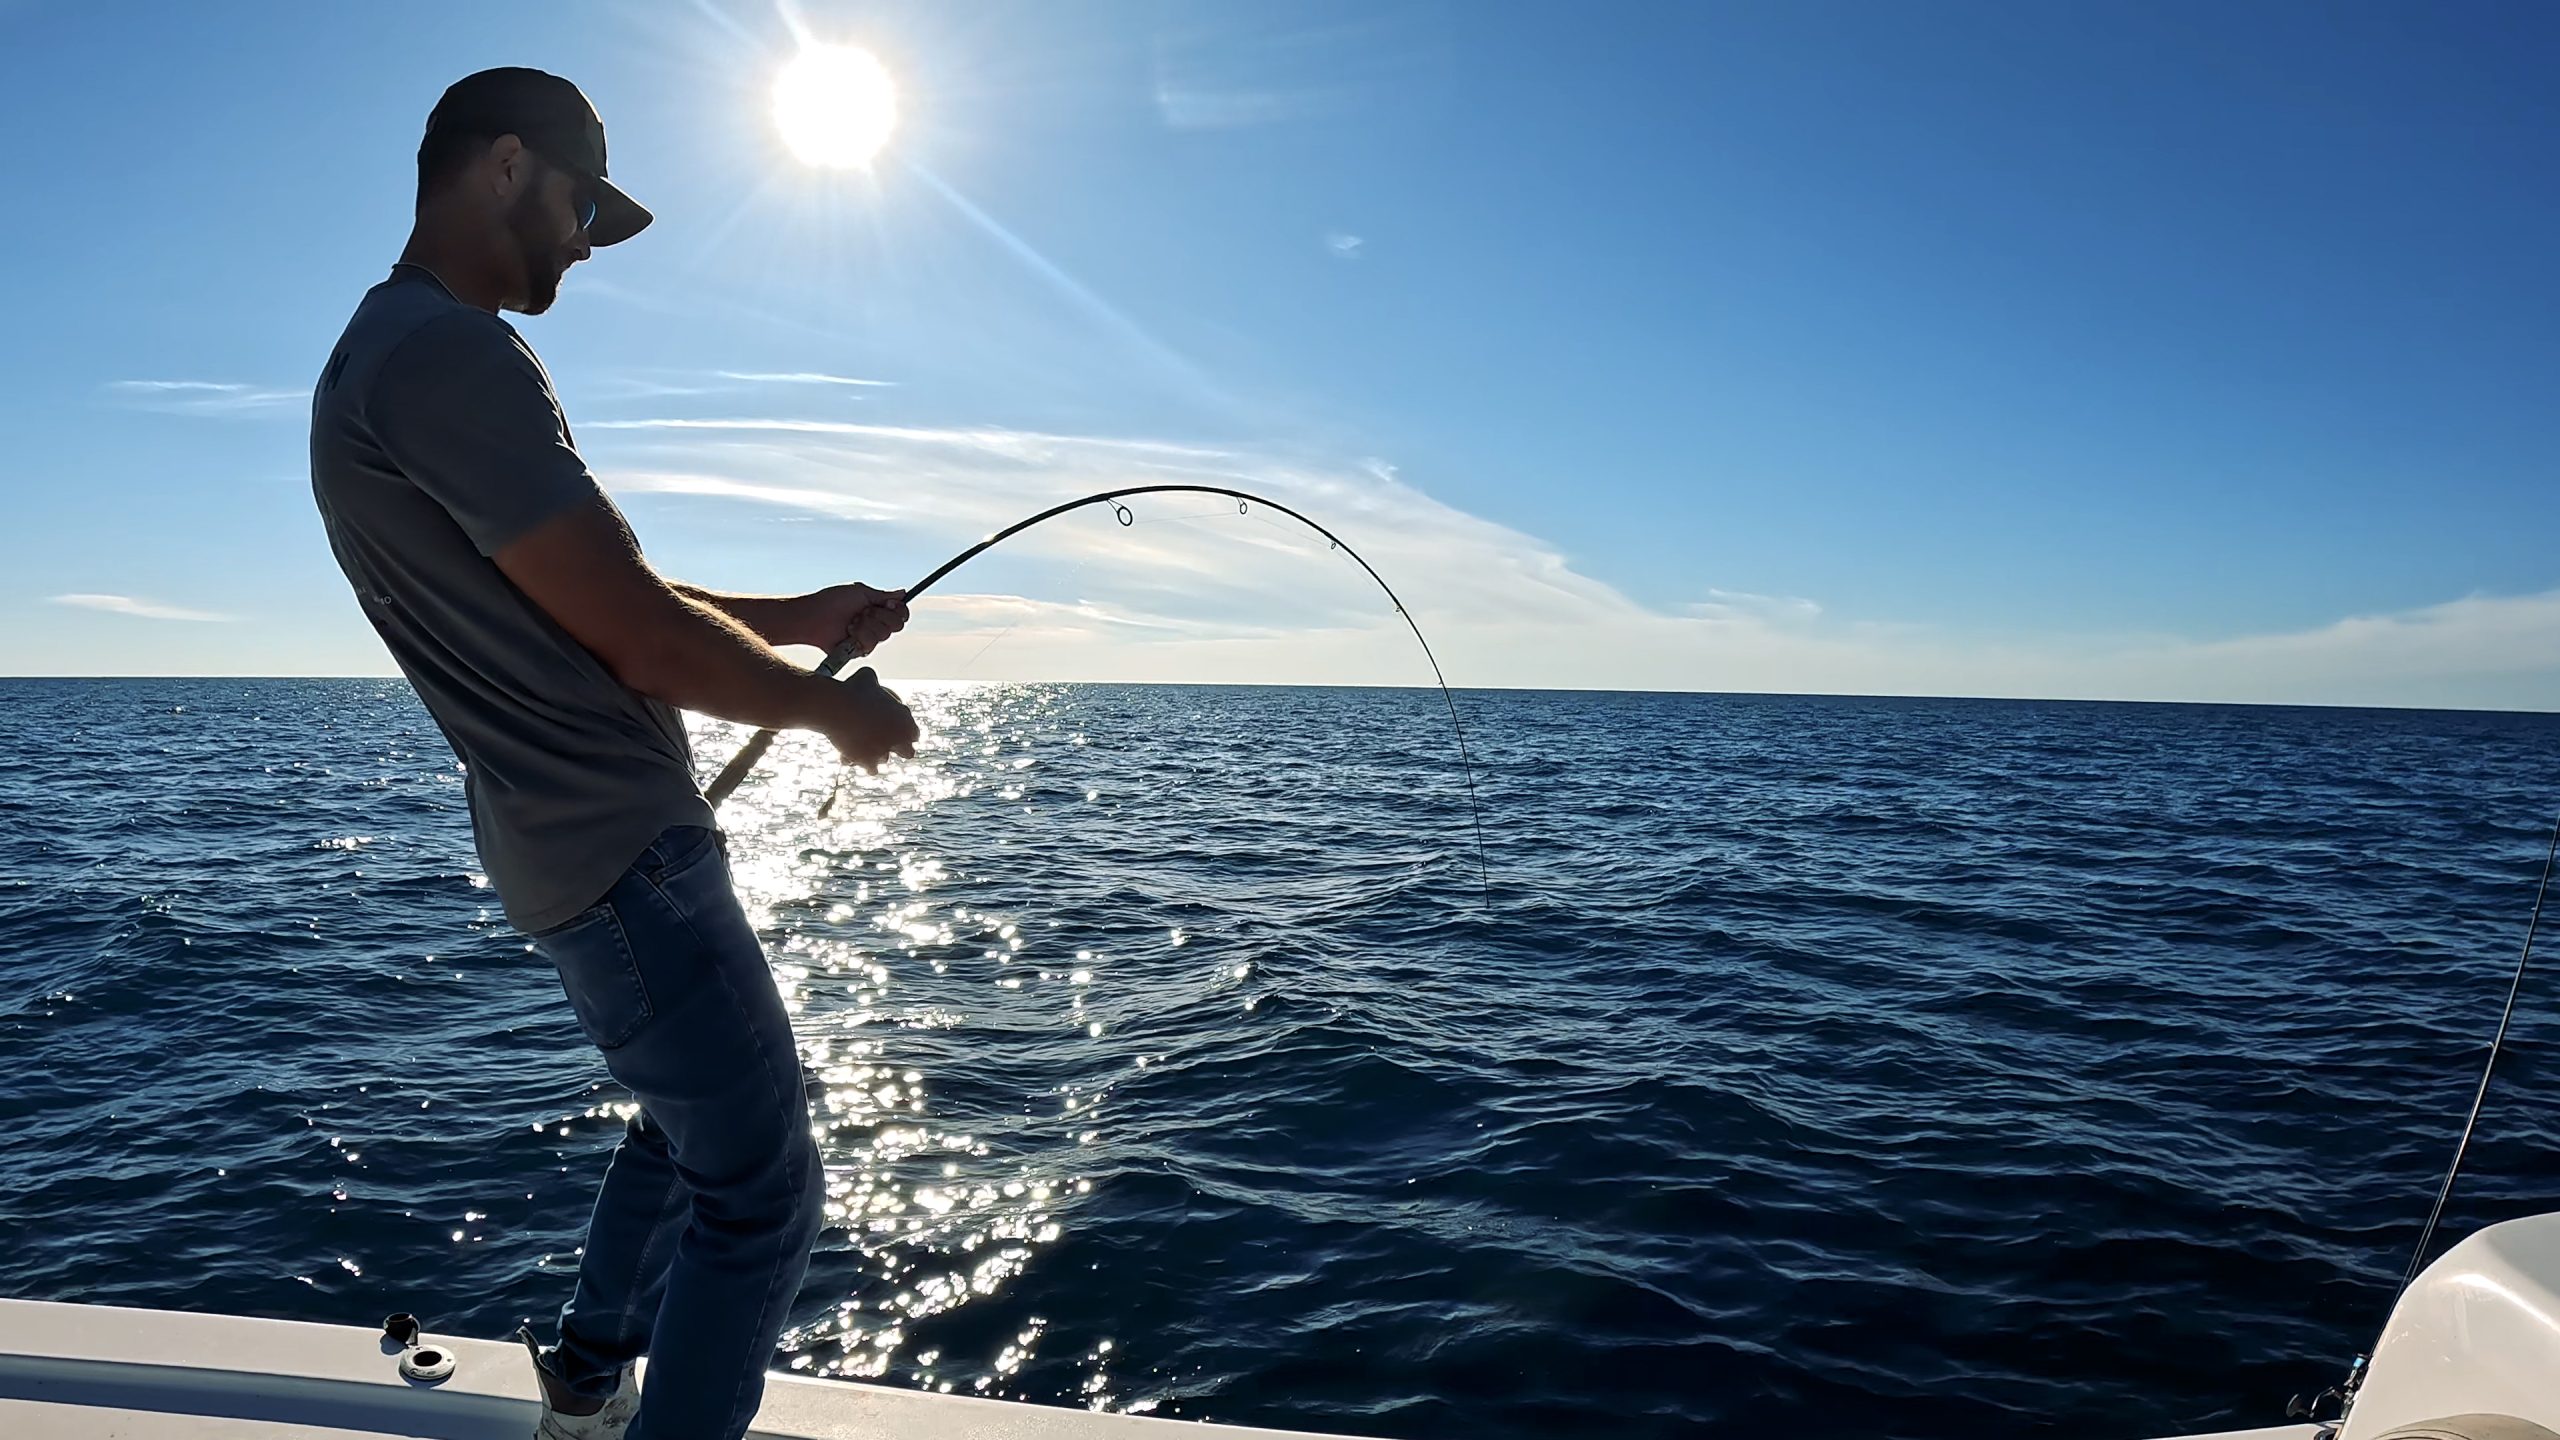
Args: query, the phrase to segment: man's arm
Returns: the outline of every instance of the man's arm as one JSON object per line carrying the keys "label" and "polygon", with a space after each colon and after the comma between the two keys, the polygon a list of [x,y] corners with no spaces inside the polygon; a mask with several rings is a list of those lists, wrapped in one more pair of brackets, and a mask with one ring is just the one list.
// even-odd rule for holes
{"label": "man's arm", "polygon": [[671,579],[666,582],[681,597],[716,610],[751,631],[769,646],[805,645],[832,652],[849,640],[857,642],[856,655],[866,655],[905,624],[907,616],[903,592],[883,591],[861,584],[840,585],[798,596],[766,596],[731,594]]}
{"label": "man's arm", "polygon": [[740,621],[679,591],[649,567],[621,516],[602,497],[571,506],[499,549],[492,558],[513,583],[632,689],[675,706],[759,727],[815,729],[827,733],[851,758],[868,763],[908,750],[916,733],[903,708],[875,687],[855,689],[793,666]]}
{"label": "man's arm", "polygon": [[393,348],[375,378],[365,415],[385,453],[526,596],[632,689],[677,706],[767,728],[809,728],[825,732],[849,761],[869,765],[913,749],[915,722],[897,698],[877,685],[846,685],[800,670],[723,612],[680,595],[647,564],[621,515],[607,502],[573,443],[546,374],[519,335],[492,315],[461,310],[423,323]]}
{"label": "man's arm", "polygon": [[804,611],[807,597],[748,595],[723,592],[669,578],[664,582],[675,594],[696,605],[712,608],[746,629],[768,646],[809,643],[804,637],[810,630]]}

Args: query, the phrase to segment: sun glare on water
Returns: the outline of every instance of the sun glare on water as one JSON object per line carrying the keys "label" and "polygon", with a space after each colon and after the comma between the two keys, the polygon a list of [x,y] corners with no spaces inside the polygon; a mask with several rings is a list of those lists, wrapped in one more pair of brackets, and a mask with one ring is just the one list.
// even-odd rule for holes
{"label": "sun glare on water", "polygon": [[885,145],[897,123],[896,86],[886,69],[869,51],[850,46],[814,43],[806,45],[784,68],[775,82],[773,101],[774,118],[787,147],[805,164],[830,168],[866,167]]}

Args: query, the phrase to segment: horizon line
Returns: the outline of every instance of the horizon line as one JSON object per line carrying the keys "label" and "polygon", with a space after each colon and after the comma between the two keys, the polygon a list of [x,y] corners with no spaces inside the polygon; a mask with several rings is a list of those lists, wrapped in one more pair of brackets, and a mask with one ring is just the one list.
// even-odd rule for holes
{"label": "horizon line", "polygon": [[[1751,699],[1900,700],[1993,704],[2092,705],[2364,711],[2415,714],[2560,716],[2560,709],[2491,705],[2481,706],[2264,700],[2182,700],[2131,697],[1974,695],[1920,692],[1772,691],[1581,686],[1486,685],[1447,685],[1449,693],[1563,695],[1704,696]],[[905,679],[937,684],[1110,686],[1218,689],[1399,690],[1439,693],[1436,685],[1341,682],[1069,680],[1007,680],[919,675]],[[0,682],[66,683],[90,681],[213,681],[292,682],[356,680],[408,683],[401,674],[352,672],[328,674],[167,673],[161,674],[0,674]]]}

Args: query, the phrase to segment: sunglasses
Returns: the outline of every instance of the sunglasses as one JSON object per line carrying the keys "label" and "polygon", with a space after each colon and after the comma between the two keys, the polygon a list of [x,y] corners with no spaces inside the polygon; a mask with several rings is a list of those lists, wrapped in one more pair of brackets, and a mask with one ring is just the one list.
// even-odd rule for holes
{"label": "sunglasses", "polygon": [[593,180],[571,171],[575,184],[570,200],[571,211],[578,231],[582,233],[591,228],[599,211],[599,199],[596,185]]}
{"label": "sunglasses", "polygon": [[538,151],[533,151],[544,164],[570,177],[573,183],[570,201],[571,212],[578,231],[583,232],[591,228],[599,212],[598,181],[575,167],[560,164]]}

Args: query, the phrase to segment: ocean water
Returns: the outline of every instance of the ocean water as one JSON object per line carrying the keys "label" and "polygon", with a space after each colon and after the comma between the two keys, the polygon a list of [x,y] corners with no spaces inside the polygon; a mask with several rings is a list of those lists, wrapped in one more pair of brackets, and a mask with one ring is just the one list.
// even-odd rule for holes
{"label": "ocean water", "polygon": [[[919,691],[931,743],[912,767],[843,785],[814,740],[791,738],[726,814],[742,889],[797,1018],[830,1175],[831,1215],[779,1365],[1038,1402],[1388,1436],[1691,1435],[1711,1426],[1828,1436],[2141,1435],[2270,1422],[2372,1340],[2470,1098],[2560,795],[2560,716],[1725,696],[1466,693],[1492,877],[1479,887],[1462,781],[1437,692],[988,685]],[[444,1331],[495,1336],[564,1298],[588,1199],[627,1102],[582,1045],[549,968],[506,928],[474,864],[453,758],[396,681],[0,681],[0,1293],[369,1324],[405,1308]],[[2560,973],[2532,983],[2450,1229],[2560,1206]],[[739,733],[705,721],[696,733],[706,773]]]}

